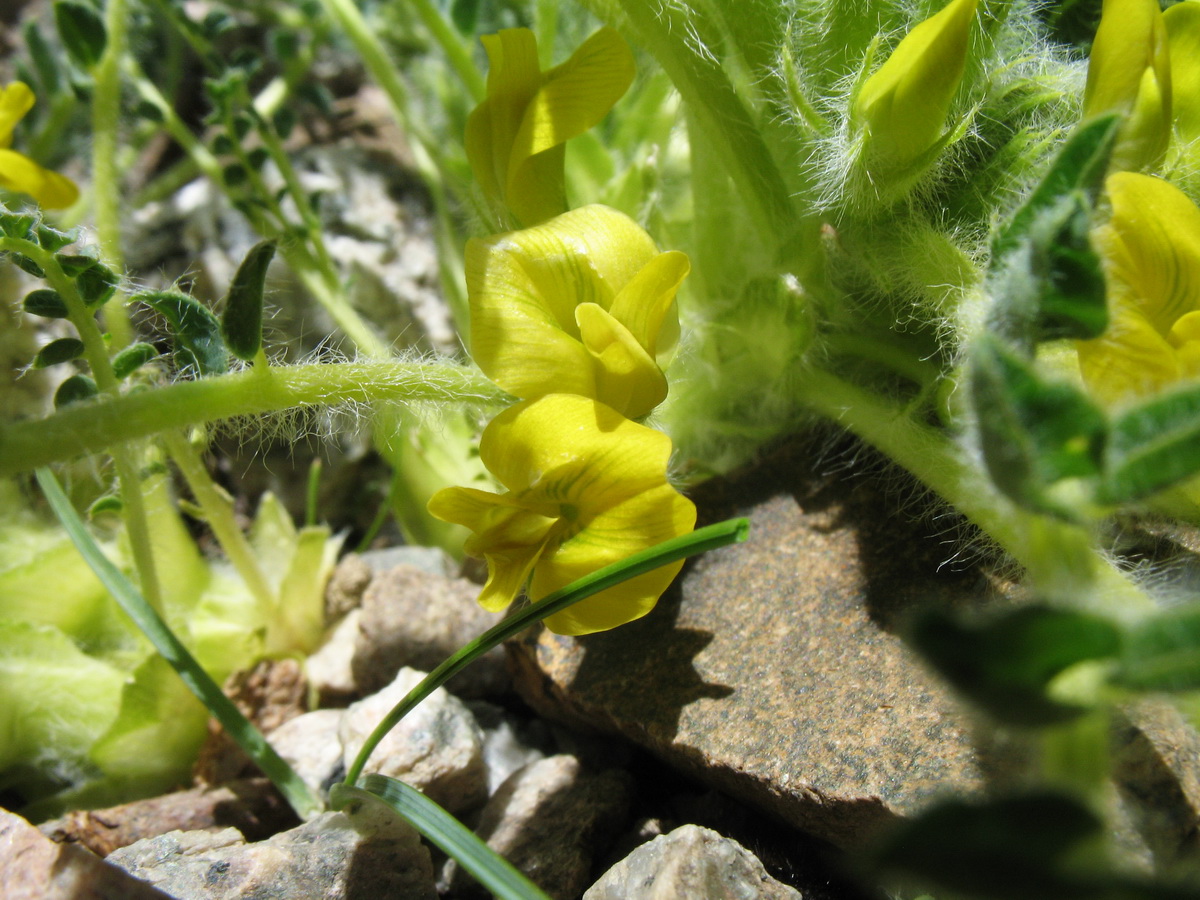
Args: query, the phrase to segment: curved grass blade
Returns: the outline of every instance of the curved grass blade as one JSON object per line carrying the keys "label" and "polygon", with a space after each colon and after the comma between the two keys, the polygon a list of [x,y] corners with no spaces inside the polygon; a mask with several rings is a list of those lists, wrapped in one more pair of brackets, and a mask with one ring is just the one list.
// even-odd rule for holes
{"label": "curved grass blade", "polygon": [[667,541],[603,568],[574,582],[517,612],[462,648],[439,665],[393,708],[368,737],[345,777],[345,784],[356,784],[371,753],[386,734],[426,697],[478,657],[538,621],[612,586],[674,561],[746,539],[749,532],[748,518],[738,518],[724,521]]}
{"label": "curved grass blade", "polygon": [[127,577],[101,551],[50,470],[40,467],[34,474],[48,502],[82,556],[124,611],[151,642],[155,648],[239,745],[255,761],[281,792],[299,816],[305,819],[320,811],[323,806],[292,768],[281,758],[206,672]]}
{"label": "curved grass blade", "polygon": [[409,823],[431,842],[454,859],[486,889],[500,900],[549,900],[547,895],[444,809],[416,789],[396,779],[376,774],[363,777],[360,788],[342,783],[334,786],[331,792],[331,801],[336,808],[343,808],[357,801],[371,800],[384,803]]}

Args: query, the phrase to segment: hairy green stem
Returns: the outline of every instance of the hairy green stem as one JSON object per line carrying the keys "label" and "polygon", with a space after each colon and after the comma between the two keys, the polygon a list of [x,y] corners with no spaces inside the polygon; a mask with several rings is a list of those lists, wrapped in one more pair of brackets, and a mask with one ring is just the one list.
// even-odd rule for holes
{"label": "hairy green stem", "polygon": [[[124,259],[120,236],[121,213],[121,174],[117,162],[118,140],[121,109],[121,61],[125,51],[128,14],[126,0],[108,0],[105,10],[105,25],[107,37],[104,53],[95,68],[92,107],[92,189],[94,198],[97,239],[104,263],[118,273],[124,271]],[[106,322],[116,349],[126,346],[132,339],[132,330],[122,296],[115,296],[105,310]]]}
{"label": "hairy green stem", "polygon": [[351,786],[357,782],[372,752],[382,740],[406,715],[435,690],[480,656],[539,621],[593,595],[644,573],[684,558],[747,539],[749,532],[749,521],[743,517],[714,524],[664,542],[595,571],[527,606],[498,624],[442,662],[401,700],[369,735],[346,774],[344,782]]}
{"label": "hairy green stem", "polygon": [[486,91],[484,80],[480,74],[472,58],[469,46],[463,41],[434,4],[428,0],[410,0],[422,22],[440,46],[474,101],[478,102],[484,98]]}
{"label": "hairy green stem", "polygon": [[248,370],[69,405],[43,420],[0,425],[0,477],[186,426],[303,407],[382,402],[436,402],[475,405],[499,405],[510,399],[478,372],[455,365],[370,360],[357,362],[305,365]]}

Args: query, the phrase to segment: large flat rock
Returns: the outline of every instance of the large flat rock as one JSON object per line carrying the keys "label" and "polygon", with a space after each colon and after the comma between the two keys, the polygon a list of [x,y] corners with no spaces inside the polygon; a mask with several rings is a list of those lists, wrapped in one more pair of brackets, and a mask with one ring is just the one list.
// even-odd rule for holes
{"label": "large flat rock", "polygon": [[844,846],[857,844],[883,822],[916,811],[941,793],[981,789],[988,769],[972,744],[964,712],[902,642],[898,632],[917,601],[956,605],[983,602],[994,589],[978,568],[945,563],[954,550],[915,509],[899,510],[871,477],[822,477],[810,470],[803,448],[792,448],[761,465],[748,477],[711,483],[696,496],[705,522],[747,514],[753,525],[748,543],[716,551],[691,564],[650,616],[612,632],[575,639],[540,632],[509,648],[518,669],[517,685],[531,705],[547,716],[624,735],[708,783],[770,811],[811,834]]}

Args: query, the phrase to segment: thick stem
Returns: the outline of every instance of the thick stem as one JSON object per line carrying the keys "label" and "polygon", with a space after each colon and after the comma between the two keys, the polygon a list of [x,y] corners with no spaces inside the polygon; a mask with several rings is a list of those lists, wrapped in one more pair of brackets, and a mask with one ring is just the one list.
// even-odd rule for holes
{"label": "thick stem", "polygon": [[509,398],[477,372],[453,365],[365,361],[248,370],[70,405],[43,420],[0,426],[0,477],[88,453],[98,452],[121,443],[196,424],[310,406],[383,402],[434,402],[493,406]]}

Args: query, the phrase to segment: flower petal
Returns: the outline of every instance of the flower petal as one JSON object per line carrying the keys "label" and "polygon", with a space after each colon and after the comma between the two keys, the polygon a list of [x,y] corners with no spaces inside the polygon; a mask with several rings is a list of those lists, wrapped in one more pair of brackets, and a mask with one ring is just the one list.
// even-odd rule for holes
{"label": "flower petal", "polygon": [[524,507],[544,509],[540,505],[549,501],[567,506],[571,515],[584,520],[633,496],[666,483],[666,470],[671,451],[671,441],[664,433],[636,424],[605,405],[583,397],[555,393],[535,401],[519,404],[501,413],[486,427],[479,446],[482,462]]}
{"label": "flower petal", "polygon": [[65,208],[74,204],[79,196],[79,190],[71,180],[55,172],[43,168],[24,155],[8,149],[0,149],[0,187],[12,191],[28,194],[42,207],[53,209]]}
{"label": "flower petal", "polygon": [[1193,159],[1200,157],[1200,99],[1200,2],[1176,3],[1162,14],[1167,34],[1169,50],[1174,123],[1181,142],[1188,148]]}
{"label": "flower petal", "polygon": [[0,90],[0,148],[6,148],[10,146],[14,127],[28,112],[33,106],[35,102],[35,96],[30,88],[21,81],[11,83]]}
{"label": "flower petal", "polygon": [[1100,240],[1110,264],[1109,274],[1126,285],[1137,299],[1138,308],[1162,336],[1168,334],[1177,319],[1200,308],[1200,210],[1185,194],[1163,179],[1132,173],[1118,173],[1108,178],[1105,184],[1114,209],[1107,228],[1109,236]]}
{"label": "flower petal", "polygon": [[669,251],[659,254],[649,261],[614,297],[609,310],[614,318],[627,328],[637,342],[662,365],[668,360],[678,335],[678,318],[674,308],[674,297],[683,280],[690,273],[690,262],[686,254],[678,251]]}
{"label": "flower petal", "polygon": [[631,85],[635,74],[633,57],[625,41],[615,29],[605,27],[589,37],[567,61],[546,73],[542,85],[525,109],[518,133],[512,143],[505,186],[508,204],[523,224],[536,224],[562,212],[566,209],[563,190],[562,149],[565,142],[598,124]]}
{"label": "flower petal", "polygon": [[[631,497],[591,519],[584,528],[537,562],[530,585],[530,596],[536,600],[598,569],[689,531],[694,527],[696,515],[695,506],[664,482],[658,487]],[[682,567],[679,561],[644,574],[598,594],[546,619],[546,626],[555,633],[579,635],[610,629],[643,616],[650,611]]]}
{"label": "flower petal", "polygon": [[667,381],[657,364],[624,326],[601,307],[590,302],[575,308],[583,346],[592,357],[595,375],[595,398],[633,420],[645,416],[667,397]]}
{"label": "flower petal", "polygon": [[1136,308],[1132,302],[1117,302],[1105,334],[1097,339],[1077,342],[1080,370],[1086,384],[1096,396],[1110,403],[1116,403],[1150,394],[1179,380],[1182,374],[1177,356],[1171,345]]}

